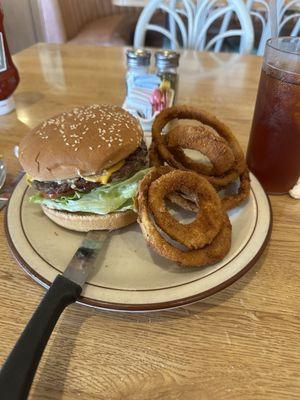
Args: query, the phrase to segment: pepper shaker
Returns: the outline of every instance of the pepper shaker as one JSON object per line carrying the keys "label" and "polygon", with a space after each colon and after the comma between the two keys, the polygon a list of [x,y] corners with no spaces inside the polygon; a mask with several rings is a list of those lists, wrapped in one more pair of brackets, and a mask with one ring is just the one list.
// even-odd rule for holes
{"label": "pepper shaker", "polygon": [[174,51],[166,50],[156,51],[155,56],[156,74],[161,80],[161,87],[166,89],[171,88],[176,94],[178,80],[177,69],[179,65],[179,60],[180,54]]}

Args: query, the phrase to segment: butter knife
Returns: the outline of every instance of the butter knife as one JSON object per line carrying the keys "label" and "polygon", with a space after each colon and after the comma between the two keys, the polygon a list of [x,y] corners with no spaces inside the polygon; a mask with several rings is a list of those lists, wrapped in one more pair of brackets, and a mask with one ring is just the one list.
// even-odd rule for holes
{"label": "butter knife", "polygon": [[85,282],[94,264],[96,257],[103,246],[109,234],[108,231],[89,231],[85,238],[71,260],[63,274],[57,276],[24,330],[0,371],[0,394],[1,400],[26,400],[36,371],[40,360],[49,338],[60,316],[65,308],[70,304],[75,302],[79,297]]}

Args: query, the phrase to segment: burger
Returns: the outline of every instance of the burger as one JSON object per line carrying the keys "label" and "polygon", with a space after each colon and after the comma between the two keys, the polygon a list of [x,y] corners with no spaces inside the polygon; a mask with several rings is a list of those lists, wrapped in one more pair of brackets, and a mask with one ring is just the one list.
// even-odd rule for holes
{"label": "burger", "polygon": [[19,146],[19,160],[27,175],[27,181],[38,192],[31,197],[30,201],[40,204],[44,213],[53,221],[59,225],[72,230],[83,231],[107,229],[112,230],[125,226],[136,221],[133,199],[137,191],[138,183],[147,172],[147,149],[143,139],[143,132],[138,120],[126,111],[115,105],[94,105],[78,107],[58,115],[43,122],[24,137]]}

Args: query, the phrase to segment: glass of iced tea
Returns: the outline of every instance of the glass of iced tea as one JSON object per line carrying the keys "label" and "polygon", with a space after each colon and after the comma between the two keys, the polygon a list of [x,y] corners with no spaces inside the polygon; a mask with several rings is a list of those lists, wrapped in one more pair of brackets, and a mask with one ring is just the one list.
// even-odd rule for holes
{"label": "glass of iced tea", "polygon": [[279,37],[269,39],[266,46],[251,131],[247,153],[247,161],[249,168],[259,180],[267,192],[271,194],[280,194],[288,192],[296,183],[300,174],[300,37]]}

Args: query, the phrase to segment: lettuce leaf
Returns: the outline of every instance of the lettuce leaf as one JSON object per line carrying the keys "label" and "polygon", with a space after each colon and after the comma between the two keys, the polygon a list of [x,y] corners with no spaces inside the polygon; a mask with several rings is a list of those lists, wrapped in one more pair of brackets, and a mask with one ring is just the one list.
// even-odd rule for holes
{"label": "lettuce leaf", "polygon": [[136,194],[138,186],[138,182],[146,175],[149,169],[144,169],[137,172],[136,174],[124,181],[112,183],[100,186],[87,193],[76,192],[70,196],[63,196],[56,199],[50,199],[44,198],[38,193],[30,197],[31,202],[45,205],[51,208],[73,212],[86,212],[104,215],[112,212],[121,211],[125,211],[133,208],[133,199]]}

